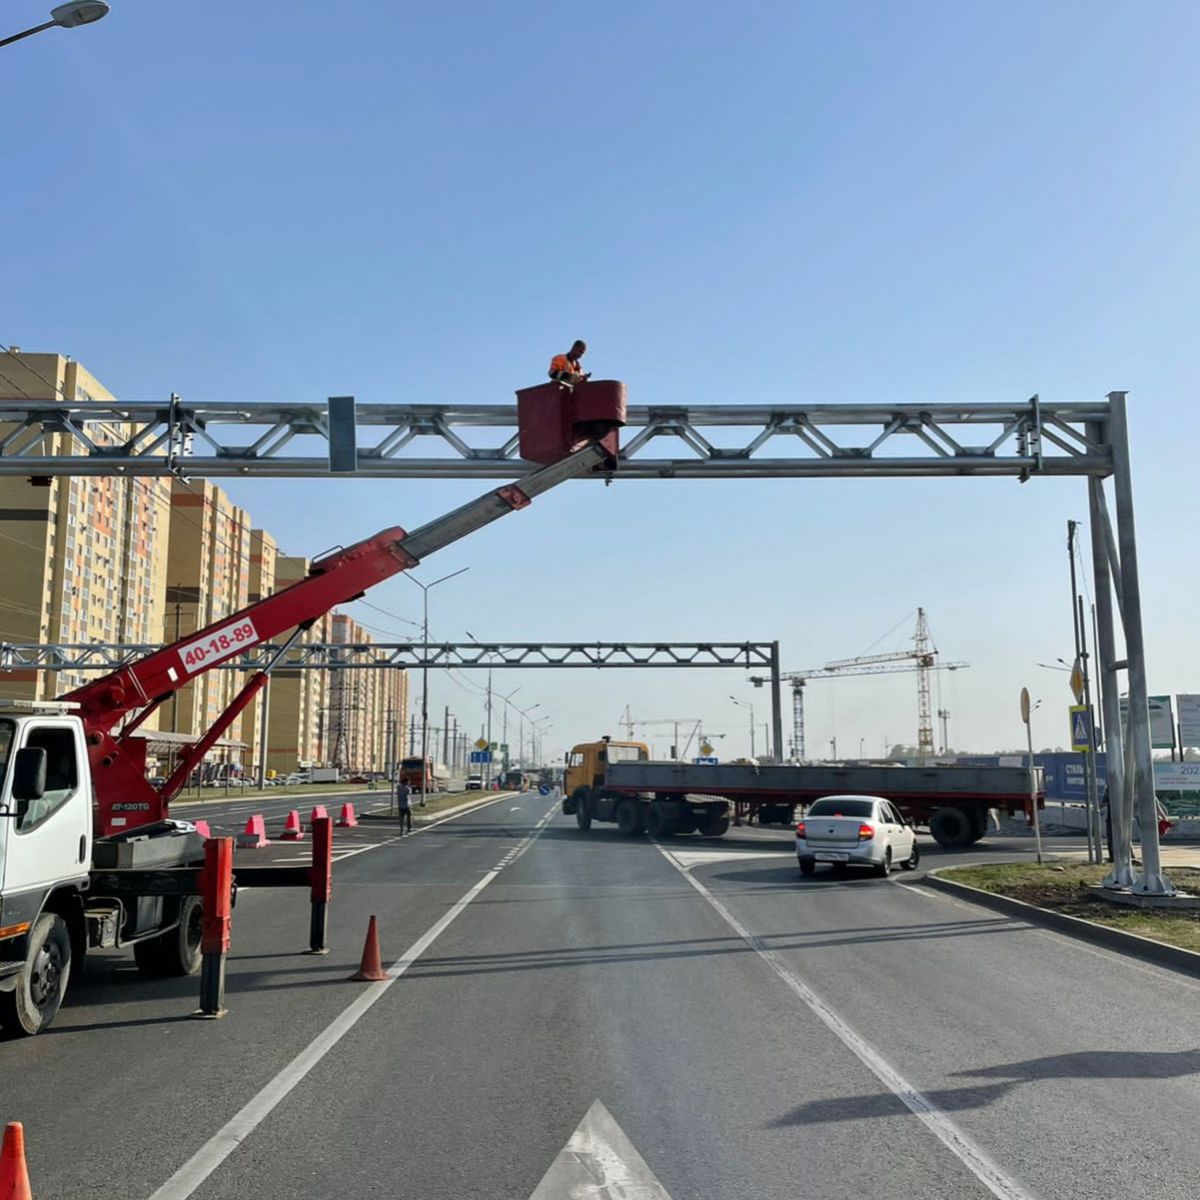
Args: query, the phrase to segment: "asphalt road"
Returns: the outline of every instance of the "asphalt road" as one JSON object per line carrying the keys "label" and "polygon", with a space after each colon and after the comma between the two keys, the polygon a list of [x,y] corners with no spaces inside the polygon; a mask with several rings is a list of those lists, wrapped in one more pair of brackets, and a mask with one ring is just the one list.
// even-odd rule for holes
{"label": "asphalt road", "polygon": [[[1198,982],[935,894],[909,876],[800,879],[784,832],[735,830],[725,839],[624,840],[609,826],[581,835],[546,797],[508,797],[398,841],[388,821],[340,835],[328,958],[306,957],[307,898],[252,889],[238,900],[224,1021],[190,1021],[196,981],[142,982],[124,957],[100,954],[51,1032],[0,1046],[0,1118],[24,1120],[36,1195],[49,1199],[120,1196],[161,1200],[351,1196],[527,1200],[597,1101],[659,1183],[587,1195],[694,1200],[757,1197],[1088,1200],[1108,1193],[1182,1199],[1196,1195],[1200,1152],[1190,1130],[1200,1097]],[[350,984],[370,913],[378,914],[390,983]],[[1023,840],[955,857],[1010,856],[1033,849]],[[928,845],[924,867],[951,860]]]}

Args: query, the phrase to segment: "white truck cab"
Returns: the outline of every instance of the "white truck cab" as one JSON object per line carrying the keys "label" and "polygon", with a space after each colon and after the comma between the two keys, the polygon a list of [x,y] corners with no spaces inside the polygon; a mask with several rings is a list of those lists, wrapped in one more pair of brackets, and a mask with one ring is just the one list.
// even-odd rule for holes
{"label": "white truck cab", "polygon": [[[200,906],[198,896],[98,894],[93,886],[98,844],[93,841],[93,789],[82,724],[69,702],[0,701],[0,1023],[8,1033],[36,1034],[55,1017],[73,971],[80,971],[87,947],[134,944],[135,957],[144,974],[190,974],[199,967]],[[165,821],[162,826],[104,839],[105,867],[173,865],[198,862],[203,841],[185,826]]]}

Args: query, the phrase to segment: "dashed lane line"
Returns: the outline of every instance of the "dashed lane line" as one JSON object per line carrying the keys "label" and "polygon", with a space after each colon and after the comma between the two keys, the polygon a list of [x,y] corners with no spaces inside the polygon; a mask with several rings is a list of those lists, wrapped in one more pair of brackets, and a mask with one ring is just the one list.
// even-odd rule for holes
{"label": "dashed lane line", "polygon": [[659,851],[733,931],[754,951],[801,1001],[913,1114],[998,1200],[1033,1200],[1032,1194],[999,1166],[977,1143],[926,1096],[911,1084],[825,1001],[818,996],[786,963],[781,956],[739,921],[737,917],[665,847],[658,845]]}
{"label": "dashed lane line", "polygon": [[[489,871],[453,905],[387,969],[385,981],[370,985],[169,1178],[151,1195],[150,1200],[187,1200],[254,1131],[425,952],[440,936],[501,873],[499,866]],[[557,803],[538,822],[509,857],[509,865],[517,861],[534,843],[557,811]]]}

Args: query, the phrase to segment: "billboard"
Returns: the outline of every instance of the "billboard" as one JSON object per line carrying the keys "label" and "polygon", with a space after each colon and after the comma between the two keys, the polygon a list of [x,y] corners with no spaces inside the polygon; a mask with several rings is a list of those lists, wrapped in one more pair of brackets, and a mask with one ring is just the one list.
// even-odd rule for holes
{"label": "billboard", "polygon": [[1200,747],[1200,694],[1180,694],[1176,696],[1178,708],[1178,716],[1181,738],[1181,746],[1186,747]]}
{"label": "billboard", "polygon": [[1171,791],[1200,792],[1200,762],[1155,762],[1153,768],[1154,772],[1155,790]]}
{"label": "billboard", "polygon": [[[1149,696],[1148,701],[1151,743],[1152,749],[1172,749],[1175,745],[1173,713],[1170,695],[1164,696]],[[1123,695],[1120,699],[1120,717],[1123,736],[1127,722],[1128,710],[1128,697]]]}

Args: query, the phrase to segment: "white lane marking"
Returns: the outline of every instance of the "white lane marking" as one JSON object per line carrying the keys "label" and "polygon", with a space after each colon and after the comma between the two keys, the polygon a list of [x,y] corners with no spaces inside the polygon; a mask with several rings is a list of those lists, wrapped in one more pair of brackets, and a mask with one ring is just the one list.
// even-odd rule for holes
{"label": "white lane marking", "polygon": [[748,851],[711,849],[685,850],[672,850],[672,853],[681,864],[688,868],[742,860],[770,858],[777,860],[785,866],[789,859],[793,872],[797,870],[794,856],[778,851]]}
{"label": "white lane marking", "polygon": [[509,812],[516,812],[520,811],[521,806],[517,805],[519,806],[514,806],[509,809]]}
{"label": "white lane marking", "polygon": [[[224,1125],[163,1184],[152,1195],[149,1200],[187,1200],[229,1156],[275,1109],[412,965],[500,873],[498,868],[488,872],[457,901],[398,959],[387,969],[387,979],[366,989]],[[556,812],[557,806],[540,819],[521,844],[513,861],[533,844]]]}
{"label": "white lane marking", "polygon": [[602,1103],[596,1099],[531,1196],[530,1200],[669,1200],[669,1194]]}
{"label": "white lane marking", "polygon": [[939,898],[936,892],[920,885],[913,885],[903,884],[898,881],[895,881],[897,885],[905,888],[905,889],[926,897],[935,899]]}
{"label": "white lane marking", "polygon": [[999,1167],[981,1147],[897,1071],[830,1006],[817,995],[780,957],[744,926],[720,900],[667,850],[659,844],[658,849],[737,935],[760,956],[775,973],[809,1009],[980,1181],[998,1200],[1033,1200],[1033,1195]]}

